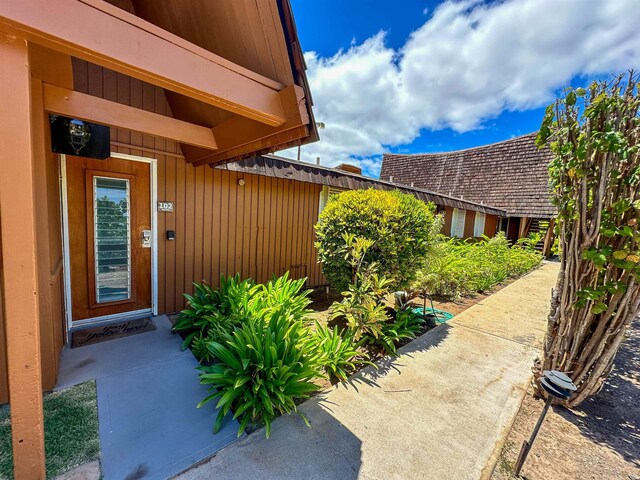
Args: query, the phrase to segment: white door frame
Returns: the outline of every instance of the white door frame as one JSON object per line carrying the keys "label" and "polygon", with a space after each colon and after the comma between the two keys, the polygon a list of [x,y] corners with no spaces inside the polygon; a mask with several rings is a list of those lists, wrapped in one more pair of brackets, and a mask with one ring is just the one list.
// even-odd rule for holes
{"label": "white door frame", "polygon": [[64,294],[66,327],[68,332],[97,325],[103,325],[152,314],[157,316],[158,308],[158,272],[157,268],[158,252],[157,223],[157,159],[111,152],[110,157],[115,158],[146,163],[150,164],[150,185],[151,221],[152,238],[151,247],[151,308],[79,320],[72,322],[72,310],[71,287],[69,233],[67,187],[66,155],[60,154],[61,202],[63,252]]}

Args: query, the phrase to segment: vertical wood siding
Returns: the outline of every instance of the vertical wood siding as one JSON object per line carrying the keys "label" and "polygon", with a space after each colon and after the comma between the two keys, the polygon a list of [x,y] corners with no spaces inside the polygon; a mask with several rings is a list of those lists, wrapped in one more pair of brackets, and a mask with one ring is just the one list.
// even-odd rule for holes
{"label": "vertical wood siding", "polygon": [[[274,275],[281,275],[288,270],[293,278],[308,277],[310,288],[324,283],[314,246],[315,237],[313,227],[317,221],[321,186],[284,179],[278,179],[202,167],[193,167],[179,157],[153,154],[131,147],[113,147],[116,152],[156,158],[158,166],[158,200],[174,202],[174,213],[158,213],[158,268],[159,312],[166,313],[178,311],[184,307],[183,293],[192,293],[192,282],[205,281],[216,286],[221,275],[239,275],[264,282]],[[175,230],[175,241],[166,240],[166,230]],[[239,185],[239,179],[244,179],[244,186]]]}
{"label": "vertical wood siding", "polygon": [[[112,151],[157,159],[158,177],[158,200],[174,202],[174,213],[158,213],[158,289],[159,309],[161,313],[178,311],[184,307],[183,293],[192,292],[192,282],[205,281],[217,286],[221,274],[250,277],[260,282],[288,271],[296,278],[309,277],[309,286],[316,286],[324,283],[314,246],[313,226],[317,220],[321,186],[289,180],[270,178],[203,167],[194,167],[186,163],[176,142],[121,129],[112,129]],[[152,85],[74,58],[74,90],[164,115],[172,116],[162,89]],[[175,230],[175,241],[166,240],[166,230]],[[244,179],[244,186],[237,185],[240,178]]]}

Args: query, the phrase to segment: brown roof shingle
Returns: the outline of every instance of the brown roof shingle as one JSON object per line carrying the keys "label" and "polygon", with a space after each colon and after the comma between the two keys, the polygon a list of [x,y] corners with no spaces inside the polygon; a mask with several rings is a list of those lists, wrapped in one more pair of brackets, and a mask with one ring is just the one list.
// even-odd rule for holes
{"label": "brown roof shingle", "polygon": [[536,133],[529,134],[494,144],[446,153],[401,155],[395,154],[384,154],[380,177],[383,181],[392,178],[392,182],[427,188],[432,191],[488,205],[506,210],[510,216],[543,217],[547,218],[554,216],[556,211],[549,198],[548,173],[547,167],[553,156],[548,149],[539,150],[535,144]]}

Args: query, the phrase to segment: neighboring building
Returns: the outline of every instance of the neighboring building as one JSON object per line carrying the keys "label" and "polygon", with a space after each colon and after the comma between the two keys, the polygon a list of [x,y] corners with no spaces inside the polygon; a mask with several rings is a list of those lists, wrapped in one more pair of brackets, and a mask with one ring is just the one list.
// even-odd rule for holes
{"label": "neighboring building", "polygon": [[[539,232],[544,236],[538,247],[548,254],[552,241],[553,219],[556,211],[550,200],[547,168],[553,154],[547,149],[539,149],[535,144],[536,132],[498,143],[452,152],[402,155],[396,154],[384,154],[380,178],[395,183],[427,188],[432,191],[505,210],[506,214],[499,227],[512,242],[533,232]],[[457,209],[447,213],[445,229],[452,235],[475,230],[475,215]]]}
{"label": "neighboring building", "polygon": [[[307,261],[303,250],[311,248],[313,219],[301,207],[301,201],[318,210],[319,185],[247,175],[213,169],[209,165],[300,145],[317,139],[303,57],[288,0],[237,1],[77,0],[2,0],[0,10],[0,212],[0,403],[11,402],[13,447],[16,478],[44,478],[44,453],[41,391],[55,386],[60,353],[69,332],[86,326],[179,310],[192,281],[213,280],[221,273],[256,273],[260,278]],[[259,243],[255,233],[269,230],[270,244]],[[296,236],[281,227],[285,220]]]}
{"label": "neighboring building", "polygon": [[[451,219],[453,212],[464,212],[469,221],[464,227],[452,235],[462,238],[477,237],[484,235],[491,237],[495,235],[498,229],[500,219],[506,215],[506,211],[495,207],[435,192],[429,189],[409,186],[363,176],[358,167],[344,164],[334,168],[268,155],[259,157],[252,157],[218,166],[215,168],[244,173],[262,175],[320,185],[319,210],[321,211],[331,194],[347,190],[372,188],[390,190],[397,190],[411,194],[424,201],[434,203],[438,212],[445,214],[445,224],[443,231],[447,234],[451,227]],[[310,277],[311,286],[319,285],[320,278]],[[318,212],[310,212],[316,220]]]}

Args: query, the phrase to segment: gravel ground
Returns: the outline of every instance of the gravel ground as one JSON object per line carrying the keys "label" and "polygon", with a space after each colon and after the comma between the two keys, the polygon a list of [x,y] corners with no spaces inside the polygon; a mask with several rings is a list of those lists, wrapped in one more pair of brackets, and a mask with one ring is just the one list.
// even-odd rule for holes
{"label": "gravel ground", "polygon": [[[548,414],[522,471],[522,477],[532,480],[547,479],[605,479],[640,480],[640,319],[636,319],[616,359],[616,366],[602,391],[572,411],[557,406]],[[513,467],[523,440],[529,436],[542,409],[543,401],[527,395],[503,449],[501,457],[492,477],[493,480],[513,479]]]}

